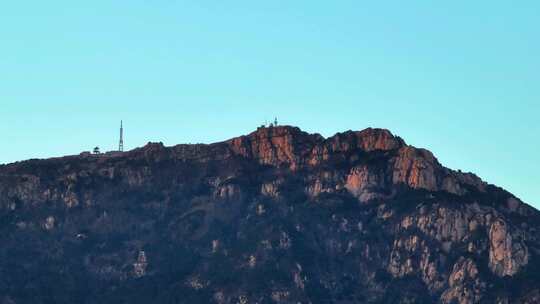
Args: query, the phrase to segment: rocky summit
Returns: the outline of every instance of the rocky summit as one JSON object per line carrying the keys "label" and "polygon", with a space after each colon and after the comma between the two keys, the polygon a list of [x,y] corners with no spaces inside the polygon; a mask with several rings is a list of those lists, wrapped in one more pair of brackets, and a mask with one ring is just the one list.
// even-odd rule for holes
{"label": "rocky summit", "polygon": [[124,153],[88,154],[40,160],[31,160],[0,166],[0,303],[306,303],[540,303],[540,213],[503,189],[486,183],[474,174],[451,170],[441,165],[431,152],[408,145],[402,139],[383,129],[343,132],[327,138],[289,126],[260,127],[251,134],[212,144],[166,146],[156,142]]}

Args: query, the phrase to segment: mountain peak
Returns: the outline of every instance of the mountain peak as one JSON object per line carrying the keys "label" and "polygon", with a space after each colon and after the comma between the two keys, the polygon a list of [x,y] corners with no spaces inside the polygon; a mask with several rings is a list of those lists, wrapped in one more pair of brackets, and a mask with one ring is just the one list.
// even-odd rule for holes
{"label": "mountain peak", "polygon": [[295,126],[272,126],[260,128],[246,136],[237,137],[227,141],[233,151],[237,154],[247,157],[259,159],[263,164],[286,165],[293,169],[297,169],[301,166],[308,164],[316,164],[324,156],[320,153],[341,153],[354,150],[369,152],[379,150],[384,151],[397,149],[406,145],[404,141],[387,130],[370,128],[360,131],[350,131],[339,133],[326,139],[319,134],[310,134]]}
{"label": "mountain peak", "polygon": [[[482,192],[485,188],[485,183],[474,175],[453,171],[442,166],[430,151],[407,145],[403,139],[394,135],[388,129],[370,128],[359,131],[347,131],[325,138],[318,134],[310,134],[292,126],[278,126],[276,127],[262,127],[246,136],[237,137],[226,142],[234,155],[256,160],[261,164],[288,168],[294,171],[305,169],[311,170],[323,165],[347,164],[347,167],[352,168],[347,181],[343,181],[340,187],[344,187],[355,193],[360,200],[369,200],[374,198],[389,197],[385,195],[378,195],[374,189],[378,189],[384,192],[392,192],[391,188],[397,185],[405,185],[417,189],[423,189],[431,191],[445,191],[453,194],[464,195],[470,187]],[[386,161],[381,164],[367,163],[360,158],[364,154],[370,154]],[[316,194],[320,193],[319,187],[314,187]],[[341,184],[337,180],[330,184]],[[369,181],[374,184],[369,186]]]}
{"label": "mountain peak", "polygon": [[189,303],[442,303],[537,303],[540,296],[540,223],[540,213],[502,189],[487,184],[473,174],[450,170],[441,165],[431,152],[408,145],[388,130],[371,128],[360,131],[348,131],[325,138],[318,134],[310,134],[291,126],[261,127],[250,134],[214,144],[178,145],[166,148],[162,143],[151,143],[131,151],[27,161],[0,167],[0,258],[2,303],[52,302],[59,303],[166,303],[182,301]]}

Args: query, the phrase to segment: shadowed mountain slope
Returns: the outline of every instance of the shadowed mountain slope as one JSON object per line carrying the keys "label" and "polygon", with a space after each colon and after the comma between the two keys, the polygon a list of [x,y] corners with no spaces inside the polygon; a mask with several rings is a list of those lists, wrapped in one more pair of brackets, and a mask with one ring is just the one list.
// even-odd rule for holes
{"label": "shadowed mountain slope", "polygon": [[451,170],[442,166],[431,152],[407,145],[404,140],[383,129],[368,129],[357,132],[349,131],[326,138],[290,126],[260,127],[248,135],[209,145],[179,145],[168,148],[157,142],[125,153],[71,156],[51,159],[26,161],[0,166],[0,303],[449,303],[540,303],[540,213],[502,189],[484,182],[474,174]]}

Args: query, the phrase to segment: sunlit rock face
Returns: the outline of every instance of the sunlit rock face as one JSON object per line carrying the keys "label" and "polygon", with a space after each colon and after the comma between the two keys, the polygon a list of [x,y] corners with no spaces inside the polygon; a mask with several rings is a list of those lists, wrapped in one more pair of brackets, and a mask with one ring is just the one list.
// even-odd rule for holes
{"label": "sunlit rock face", "polygon": [[327,138],[288,126],[260,127],[252,133],[215,144],[180,145],[168,147],[156,142],[125,153],[72,156],[43,160],[32,160],[0,166],[0,303],[449,303],[540,303],[539,212],[504,190],[484,182],[474,174],[451,170],[442,166],[431,152],[408,145],[402,139],[383,129],[342,132]]}
{"label": "sunlit rock face", "polygon": [[514,237],[508,230],[507,225],[503,220],[497,220],[491,224],[489,232],[490,247],[489,254],[489,266],[492,272],[493,272],[499,276],[512,276],[519,272],[520,268],[527,265],[529,256],[528,248],[520,239],[520,233],[514,233]]}
{"label": "sunlit rock face", "polygon": [[482,301],[482,296],[486,290],[486,283],[480,279],[478,267],[472,259],[461,257],[454,265],[448,279],[448,289],[445,290],[441,296],[441,302],[446,304],[457,303],[461,304],[474,303],[478,303]]}
{"label": "sunlit rock face", "polygon": [[249,135],[233,139],[228,142],[232,151],[237,154],[248,158],[257,160],[261,164],[277,166],[288,166],[290,169],[294,170],[303,165],[307,157],[315,143],[322,140],[321,135],[311,135],[301,131],[300,129],[291,127],[279,127],[261,128]]}
{"label": "sunlit rock face", "polygon": [[352,195],[357,198],[361,202],[368,202],[377,199],[381,199],[386,196],[380,190],[389,188],[386,181],[385,172],[380,170],[370,168],[364,165],[365,166],[358,166],[351,168],[346,178],[345,187],[349,192]]}

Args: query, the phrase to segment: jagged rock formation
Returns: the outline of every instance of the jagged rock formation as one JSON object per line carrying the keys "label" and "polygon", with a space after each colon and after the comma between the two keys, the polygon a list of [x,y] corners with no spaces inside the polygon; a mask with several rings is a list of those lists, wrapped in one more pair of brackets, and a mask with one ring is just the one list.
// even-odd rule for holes
{"label": "jagged rock formation", "polygon": [[209,145],[179,145],[169,148],[155,142],[129,152],[104,155],[83,155],[43,160],[32,160],[0,166],[0,303],[449,303],[538,303],[540,298],[540,243],[537,235],[540,223],[540,213],[504,190],[484,182],[473,174],[454,171],[442,166],[431,152],[410,146],[387,130],[369,129],[358,132],[348,131],[325,139],[317,134],[308,134],[295,127],[280,126],[259,129],[248,135]]}

